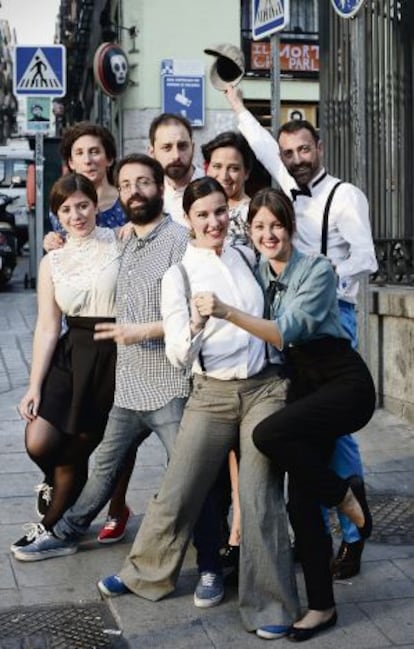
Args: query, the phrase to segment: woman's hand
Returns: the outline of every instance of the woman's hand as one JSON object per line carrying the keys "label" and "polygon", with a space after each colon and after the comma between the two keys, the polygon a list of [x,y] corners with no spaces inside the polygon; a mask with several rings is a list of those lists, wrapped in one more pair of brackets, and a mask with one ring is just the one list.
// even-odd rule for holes
{"label": "woman's hand", "polygon": [[201,314],[195,303],[195,299],[192,297],[190,304],[191,319],[190,326],[192,334],[195,335],[199,333],[204,327],[210,315],[201,315]]}
{"label": "woman's hand", "polygon": [[202,316],[213,316],[217,318],[225,318],[230,310],[230,306],[219,300],[215,294],[210,292],[201,292],[203,293],[198,293],[193,296],[194,303],[199,312]]}
{"label": "woman's hand", "polygon": [[99,323],[95,325],[95,329],[94,340],[106,340],[110,339],[119,344],[129,345],[131,344],[145,342],[149,337],[149,326],[145,324],[120,324],[109,322],[107,323]]}
{"label": "woman's hand", "polygon": [[131,235],[133,231],[133,226],[132,222],[128,222],[125,224],[117,230],[117,234],[118,238],[122,241],[126,241]]}
{"label": "woman's hand", "polygon": [[40,390],[29,388],[18,406],[18,410],[22,418],[28,423],[32,421],[37,417],[40,400]]}
{"label": "woman's hand", "polygon": [[65,239],[62,235],[57,232],[50,232],[46,234],[43,240],[43,247],[46,252],[57,249],[63,247],[65,243]]}

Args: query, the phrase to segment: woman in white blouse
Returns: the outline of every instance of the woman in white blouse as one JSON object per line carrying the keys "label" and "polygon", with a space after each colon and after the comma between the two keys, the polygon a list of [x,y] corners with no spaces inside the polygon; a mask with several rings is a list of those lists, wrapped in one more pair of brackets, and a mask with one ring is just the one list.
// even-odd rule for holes
{"label": "woman in white blouse", "polygon": [[[113,401],[116,346],[112,341],[94,342],[93,337],[95,324],[115,317],[115,290],[121,254],[112,229],[96,227],[97,203],[96,189],[90,180],[80,174],[67,174],[53,185],[50,197],[51,208],[68,234],[65,247],[51,251],[41,260],[38,276],[38,313],[33,343],[32,363],[29,387],[19,406],[20,413],[27,423],[25,443],[28,454],[44,473],[53,477],[53,490],[50,504],[41,522],[27,525],[25,535],[11,546],[11,550],[28,545],[45,529],[50,529],[63,513],[77,498],[87,479],[88,457],[102,438],[108,413]],[[66,316],[68,331],[60,337],[62,315]]]}
{"label": "woman in white blouse", "polygon": [[[97,586],[104,595],[111,596],[131,592],[155,602],[174,590],[190,536],[204,501],[231,449],[240,435],[240,491],[243,531],[240,560],[239,603],[242,620],[246,629],[261,634],[261,627],[277,624],[282,636],[299,613],[295,579],[290,549],[281,475],[274,471],[267,459],[256,450],[252,442],[252,431],[258,422],[284,405],[287,384],[278,356],[275,364],[269,365],[264,343],[229,323],[213,318],[201,318],[193,307],[190,294],[214,290],[225,300],[258,316],[262,316],[264,305],[263,295],[250,266],[254,261],[254,253],[246,247],[239,250],[225,243],[229,218],[225,191],[216,180],[207,177],[191,182],[184,193],[183,206],[191,227],[192,237],[181,264],[170,268],[164,276],[162,286],[162,308],[167,356],[174,365],[193,372],[193,389],[185,409],[174,451],[158,494],[150,503],[131,551],[119,575],[112,575],[101,580]],[[203,598],[203,574],[194,598]]]}

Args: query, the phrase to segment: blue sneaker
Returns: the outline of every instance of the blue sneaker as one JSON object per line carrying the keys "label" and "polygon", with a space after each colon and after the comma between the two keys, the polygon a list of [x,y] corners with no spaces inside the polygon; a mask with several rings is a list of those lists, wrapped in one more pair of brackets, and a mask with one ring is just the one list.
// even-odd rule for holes
{"label": "blue sneaker", "polygon": [[220,574],[209,572],[202,572],[194,594],[194,603],[196,607],[206,608],[217,605],[224,597],[224,590],[223,579]]}
{"label": "blue sneaker", "polygon": [[264,625],[266,626],[259,627],[256,631],[256,635],[261,638],[270,640],[272,639],[276,639],[284,637],[288,632],[291,627],[288,625]]}
{"label": "blue sneaker", "polygon": [[29,543],[23,547],[17,547],[14,552],[15,558],[21,561],[32,562],[60,556],[70,555],[76,553],[78,546],[75,541],[70,541],[58,538],[49,531],[45,530],[39,534]]}
{"label": "blue sneaker", "polygon": [[127,587],[118,575],[111,575],[102,579],[97,583],[97,587],[102,596],[107,597],[116,597],[124,594],[131,593],[130,589]]}

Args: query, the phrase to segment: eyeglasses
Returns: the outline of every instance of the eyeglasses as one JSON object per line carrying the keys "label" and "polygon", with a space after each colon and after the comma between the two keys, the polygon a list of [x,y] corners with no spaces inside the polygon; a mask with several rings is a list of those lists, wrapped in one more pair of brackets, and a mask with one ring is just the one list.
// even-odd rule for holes
{"label": "eyeglasses", "polygon": [[144,189],[148,188],[155,183],[155,181],[147,178],[139,178],[133,183],[126,181],[120,184],[118,190],[123,193],[128,193],[132,192],[136,189]]}

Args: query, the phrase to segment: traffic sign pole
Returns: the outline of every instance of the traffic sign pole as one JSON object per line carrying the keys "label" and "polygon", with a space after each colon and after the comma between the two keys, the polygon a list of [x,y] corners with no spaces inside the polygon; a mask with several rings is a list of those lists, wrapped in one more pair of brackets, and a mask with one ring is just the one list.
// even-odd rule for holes
{"label": "traffic sign pole", "polygon": [[35,267],[38,268],[43,255],[44,220],[44,138],[43,133],[37,132],[35,135],[35,177],[36,187],[35,230],[35,254],[36,262]]}
{"label": "traffic sign pole", "polygon": [[[271,71],[271,126],[274,137],[276,137],[279,123],[280,123],[280,105],[281,101],[280,84],[280,39],[278,33],[289,23],[289,0],[252,0],[252,35],[254,40],[259,40],[270,35],[271,49],[271,58],[272,62]],[[278,185],[274,178],[272,184]]]}
{"label": "traffic sign pole", "polygon": [[[279,124],[280,124],[280,106],[281,102],[280,83],[280,36],[276,33],[270,37],[271,43],[271,58],[272,62],[271,73],[271,129],[274,137],[276,138]],[[271,183],[277,185],[277,182],[274,178]]]}
{"label": "traffic sign pole", "polygon": [[[17,96],[55,98],[62,97],[66,95],[66,48],[61,45],[33,45],[31,46],[15,46],[14,51],[13,82],[13,94]],[[30,264],[37,269],[43,254],[44,218],[44,133],[36,129],[35,138],[35,184],[36,188],[34,241],[30,241],[30,257],[36,263]]]}

